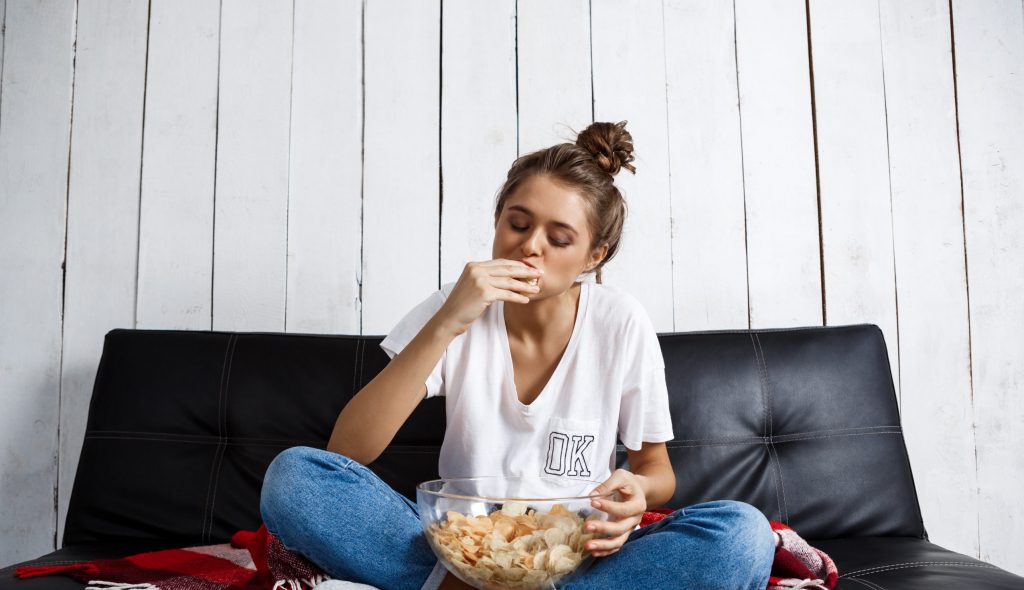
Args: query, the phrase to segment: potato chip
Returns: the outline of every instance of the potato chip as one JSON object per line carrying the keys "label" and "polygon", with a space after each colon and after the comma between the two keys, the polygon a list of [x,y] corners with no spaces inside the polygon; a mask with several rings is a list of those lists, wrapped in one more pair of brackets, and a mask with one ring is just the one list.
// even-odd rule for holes
{"label": "potato chip", "polygon": [[601,517],[599,513],[589,514],[586,519],[556,503],[547,513],[539,513],[522,502],[507,502],[499,509],[486,516],[463,514],[456,511],[448,511],[444,522],[432,524],[428,529],[428,538],[445,560],[464,577],[499,587],[522,589],[536,588],[575,569],[583,559],[585,543],[597,535],[583,532],[583,526],[586,521]]}

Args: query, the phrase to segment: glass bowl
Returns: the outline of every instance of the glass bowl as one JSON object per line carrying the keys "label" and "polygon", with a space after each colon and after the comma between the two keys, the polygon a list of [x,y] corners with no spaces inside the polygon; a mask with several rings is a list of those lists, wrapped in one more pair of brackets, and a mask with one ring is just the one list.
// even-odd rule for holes
{"label": "glass bowl", "polygon": [[587,494],[602,482],[540,477],[515,477],[493,476],[431,480],[420,484],[416,488],[417,503],[425,536],[434,553],[450,572],[466,583],[478,589],[512,589],[527,590],[555,588],[572,573],[586,571],[595,559],[585,547],[585,542],[598,535],[583,531],[584,523],[590,520],[607,520],[607,514],[590,506],[593,498],[617,499],[616,492]]}

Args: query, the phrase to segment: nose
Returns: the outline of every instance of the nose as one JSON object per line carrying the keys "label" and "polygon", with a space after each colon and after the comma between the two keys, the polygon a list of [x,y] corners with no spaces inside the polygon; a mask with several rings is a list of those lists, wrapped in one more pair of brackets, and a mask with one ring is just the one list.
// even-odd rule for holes
{"label": "nose", "polygon": [[524,236],[521,245],[521,249],[525,257],[535,254],[540,252],[540,242],[543,238],[538,228]]}

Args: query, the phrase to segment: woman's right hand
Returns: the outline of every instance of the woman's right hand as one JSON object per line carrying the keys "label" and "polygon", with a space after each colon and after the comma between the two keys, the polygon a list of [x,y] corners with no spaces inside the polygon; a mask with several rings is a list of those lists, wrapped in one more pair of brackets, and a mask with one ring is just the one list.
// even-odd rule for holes
{"label": "woman's right hand", "polygon": [[524,283],[525,279],[542,277],[542,272],[519,261],[504,259],[495,259],[481,262],[469,262],[442,307],[437,313],[437,317],[454,330],[455,336],[464,333],[475,320],[483,314],[493,301],[500,300],[516,303],[530,303],[530,298],[526,294],[537,294],[541,287]]}

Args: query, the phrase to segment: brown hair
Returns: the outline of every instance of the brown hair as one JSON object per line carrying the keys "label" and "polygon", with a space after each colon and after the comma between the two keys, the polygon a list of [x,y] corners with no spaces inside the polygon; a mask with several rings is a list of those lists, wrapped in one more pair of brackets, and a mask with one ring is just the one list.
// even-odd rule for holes
{"label": "brown hair", "polygon": [[586,216],[592,237],[590,251],[605,243],[609,246],[605,257],[595,268],[597,283],[601,283],[601,268],[615,256],[620,244],[623,225],[627,211],[626,204],[620,192],[613,182],[614,175],[624,168],[635,174],[632,137],[625,129],[626,120],[618,123],[594,122],[578,134],[575,143],[561,143],[526,154],[516,159],[508,172],[507,178],[497,195],[495,213],[495,227],[506,201],[527,178],[546,174],[551,180],[579,193],[586,204]]}

